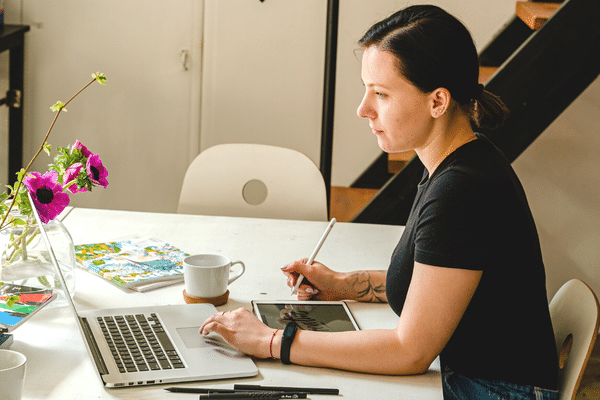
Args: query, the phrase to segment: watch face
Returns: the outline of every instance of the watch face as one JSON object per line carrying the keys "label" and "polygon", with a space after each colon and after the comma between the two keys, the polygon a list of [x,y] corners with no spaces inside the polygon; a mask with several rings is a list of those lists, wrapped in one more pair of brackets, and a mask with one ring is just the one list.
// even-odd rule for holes
{"label": "watch face", "polygon": [[291,335],[294,331],[294,329],[296,326],[296,324],[291,323],[287,325],[286,326],[284,330],[283,335],[283,336],[287,336]]}

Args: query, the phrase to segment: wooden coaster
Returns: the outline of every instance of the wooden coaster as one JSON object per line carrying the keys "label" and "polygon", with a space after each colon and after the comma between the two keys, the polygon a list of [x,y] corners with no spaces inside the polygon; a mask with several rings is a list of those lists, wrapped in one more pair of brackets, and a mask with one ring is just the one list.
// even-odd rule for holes
{"label": "wooden coaster", "polygon": [[188,295],[184,288],[183,293],[184,299],[187,304],[196,303],[209,303],[215,306],[219,306],[224,304],[228,301],[229,291],[228,289],[223,295],[217,297],[211,298],[202,298]]}

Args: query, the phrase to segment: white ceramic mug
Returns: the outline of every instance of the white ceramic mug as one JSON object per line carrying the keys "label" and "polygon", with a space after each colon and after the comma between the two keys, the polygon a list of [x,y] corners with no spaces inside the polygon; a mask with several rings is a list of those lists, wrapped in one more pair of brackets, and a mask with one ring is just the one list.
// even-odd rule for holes
{"label": "white ceramic mug", "polygon": [[20,400],[22,397],[22,391],[24,382],[26,363],[26,357],[22,354],[18,352],[10,350],[0,350],[0,399],[5,400]]}
{"label": "white ceramic mug", "polygon": [[[243,262],[237,261],[232,262],[226,256],[207,254],[191,255],[183,260],[185,289],[187,295],[202,298],[215,298],[221,296],[226,293],[228,285],[240,277],[245,271],[245,266]],[[233,270],[233,266],[237,264],[241,267],[236,271]]]}

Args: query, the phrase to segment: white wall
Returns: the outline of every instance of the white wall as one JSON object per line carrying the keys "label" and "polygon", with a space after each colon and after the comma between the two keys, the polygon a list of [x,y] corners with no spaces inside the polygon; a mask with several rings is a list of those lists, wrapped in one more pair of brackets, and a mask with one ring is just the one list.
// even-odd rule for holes
{"label": "white wall", "polygon": [[600,296],[600,172],[600,78],[597,78],[549,127],[513,164],[525,188],[538,228],[547,272],[549,296],[553,295],[563,283],[572,278],[577,278],[587,282]]}

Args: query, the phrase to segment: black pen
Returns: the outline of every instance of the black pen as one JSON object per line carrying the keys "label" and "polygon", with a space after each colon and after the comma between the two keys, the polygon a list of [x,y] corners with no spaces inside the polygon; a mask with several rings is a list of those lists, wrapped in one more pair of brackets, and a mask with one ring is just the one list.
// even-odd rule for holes
{"label": "black pen", "polygon": [[272,391],[295,392],[301,392],[311,394],[338,395],[340,390],[332,388],[316,388],[294,387],[267,386],[256,385],[238,384],[234,384],[234,389],[237,390],[265,391]]}
{"label": "black pen", "polygon": [[234,393],[239,392],[239,390],[231,389],[205,388],[200,388],[180,387],[170,387],[164,389],[168,391],[176,393],[228,393]]}
{"label": "black pen", "polygon": [[303,399],[308,397],[306,392],[299,393],[276,391],[248,391],[246,392],[238,391],[234,393],[217,393],[199,394],[199,400],[223,399]]}

